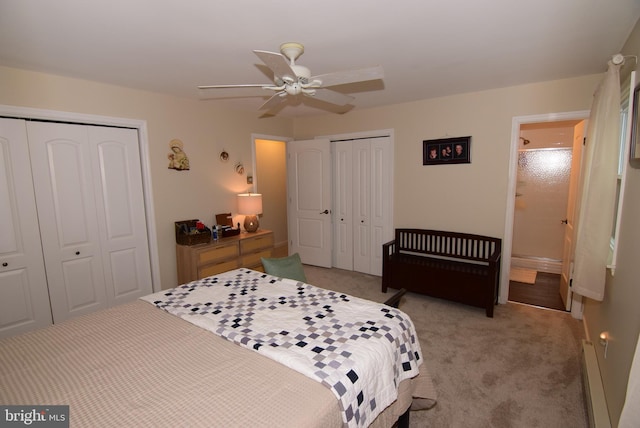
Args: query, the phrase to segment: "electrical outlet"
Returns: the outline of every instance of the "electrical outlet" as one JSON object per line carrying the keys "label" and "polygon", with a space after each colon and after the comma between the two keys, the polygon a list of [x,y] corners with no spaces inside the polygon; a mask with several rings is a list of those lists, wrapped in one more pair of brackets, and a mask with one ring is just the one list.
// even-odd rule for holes
{"label": "electrical outlet", "polygon": [[247,184],[253,184],[253,177],[249,175],[247,177]]}

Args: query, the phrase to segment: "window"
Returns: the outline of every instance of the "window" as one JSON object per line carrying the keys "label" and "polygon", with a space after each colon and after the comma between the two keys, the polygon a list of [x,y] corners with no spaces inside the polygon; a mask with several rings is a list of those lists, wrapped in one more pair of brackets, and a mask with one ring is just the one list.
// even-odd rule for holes
{"label": "window", "polygon": [[624,196],[624,190],[626,179],[627,160],[629,155],[629,151],[631,131],[631,116],[633,113],[633,94],[635,87],[635,71],[632,71],[629,78],[621,88],[620,134],[619,149],[618,174],[616,188],[616,203],[612,227],[610,259],[607,267],[611,269],[612,275],[615,274],[617,251],[617,244],[619,233],[620,220]]}

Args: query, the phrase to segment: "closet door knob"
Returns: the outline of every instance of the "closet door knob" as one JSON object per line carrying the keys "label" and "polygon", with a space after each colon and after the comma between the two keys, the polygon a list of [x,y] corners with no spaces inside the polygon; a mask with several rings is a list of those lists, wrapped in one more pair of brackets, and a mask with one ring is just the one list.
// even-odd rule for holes
{"label": "closet door knob", "polygon": [[80,255],[80,253],[81,252],[77,251],[76,250],[75,255]]}
{"label": "closet door knob", "polygon": [[8,265],[8,263],[7,262],[3,262],[2,265],[3,267],[7,267]]}

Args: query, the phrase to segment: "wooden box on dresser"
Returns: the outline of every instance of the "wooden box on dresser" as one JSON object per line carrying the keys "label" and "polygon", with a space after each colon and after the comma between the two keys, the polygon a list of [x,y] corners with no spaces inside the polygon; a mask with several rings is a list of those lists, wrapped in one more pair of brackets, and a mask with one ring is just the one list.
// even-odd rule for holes
{"label": "wooden box on dresser", "polygon": [[236,236],[223,238],[207,243],[190,246],[176,245],[178,283],[182,284],[216,274],[241,267],[262,271],[261,257],[272,257],[274,246],[274,237],[272,231],[261,229],[254,233],[241,233]]}

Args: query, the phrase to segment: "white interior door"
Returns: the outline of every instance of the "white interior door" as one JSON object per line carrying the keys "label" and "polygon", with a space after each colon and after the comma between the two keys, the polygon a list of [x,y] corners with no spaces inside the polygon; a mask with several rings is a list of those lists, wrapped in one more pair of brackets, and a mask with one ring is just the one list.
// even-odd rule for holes
{"label": "white interior door", "polygon": [[392,174],[393,152],[390,137],[378,137],[374,138],[361,138],[332,142],[334,185],[334,260],[333,265],[339,268],[381,276],[382,272],[382,245],[393,238],[392,203]]}
{"label": "white interior door", "polygon": [[136,130],[94,126],[36,122],[30,122],[27,127],[42,239],[52,312],[55,322],[134,299],[152,291],[148,244],[137,134]]}
{"label": "white interior door", "polygon": [[27,127],[36,196],[38,206],[42,240],[53,318],[56,323],[76,315],[84,314],[107,307],[107,302],[95,201],[87,127],[78,125],[37,122],[30,122]]}
{"label": "white interior door", "polygon": [[52,321],[40,236],[27,142],[26,124],[24,120],[0,118],[0,219],[0,296],[0,337],[6,337],[33,329],[50,325]]}
{"label": "white interior door", "polygon": [[332,232],[331,223],[331,166],[330,143],[328,138],[302,141],[287,142],[288,209],[289,247],[289,253],[299,253],[303,263],[325,267],[331,267]]}
{"label": "white interior door", "polygon": [[571,164],[571,174],[569,184],[569,190],[566,221],[563,243],[563,257],[561,270],[560,289],[560,294],[566,310],[571,310],[572,294],[570,287],[571,275],[573,263],[575,230],[574,228],[575,212],[580,171],[585,128],[585,121],[581,121],[574,129],[574,135]]}
{"label": "white interior door", "polygon": [[100,229],[102,258],[105,274],[106,289],[109,306],[127,302],[152,292],[152,286],[147,232],[137,130],[107,127],[89,127],[89,141],[91,150],[94,191],[96,198],[98,221]]}
{"label": "white interior door", "polygon": [[392,239],[394,234],[392,213],[393,201],[393,173],[392,169],[393,161],[393,150],[390,137],[372,138],[370,144],[370,165],[371,169],[370,182],[370,197],[371,201],[369,214],[370,234],[370,269],[368,273],[378,276],[382,276],[382,245]]}
{"label": "white interior door", "polygon": [[333,236],[333,265],[339,269],[354,270],[353,265],[353,194],[352,187],[353,165],[353,149],[351,141],[338,141],[332,143],[333,175],[334,180],[333,197],[333,223],[334,227]]}
{"label": "white interior door", "polygon": [[371,255],[372,251],[371,234],[371,164],[370,141],[368,140],[356,140],[352,141],[353,151],[353,223],[353,260],[354,270],[359,272],[370,273],[371,267]]}

